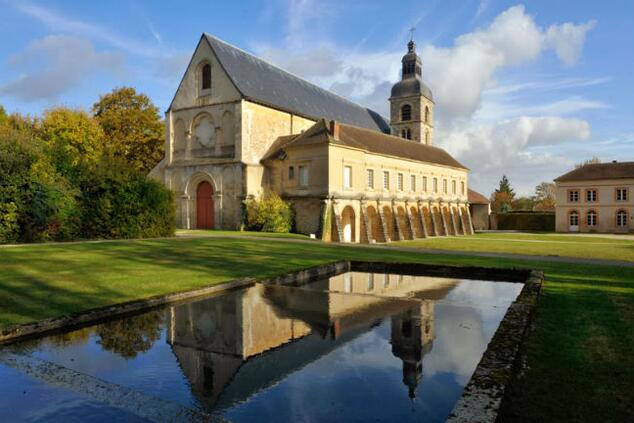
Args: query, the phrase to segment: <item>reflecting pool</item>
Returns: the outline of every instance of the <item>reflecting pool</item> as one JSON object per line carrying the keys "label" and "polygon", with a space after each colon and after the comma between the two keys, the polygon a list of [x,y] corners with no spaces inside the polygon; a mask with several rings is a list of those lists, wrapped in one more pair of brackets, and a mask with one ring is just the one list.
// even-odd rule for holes
{"label": "reflecting pool", "polygon": [[[155,418],[141,410],[149,397],[174,406],[168,410],[184,409],[233,421],[346,421],[444,421],[457,401],[505,313],[522,288],[523,284],[414,276],[350,272],[297,287],[257,284],[248,288],[172,306],[86,328],[12,346],[4,351],[25,358],[22,367],[0,357],[0,414],[14,421],[141,421]],[[120,388],[143,395],[124,404],[110,398]],[[78,377],[64,377],[64,368],[89,378],[78,384]],[[91,383],[109,387],[107,393],[96,395]],[[29,363],[52,363],[52,369],[30,368]]]}

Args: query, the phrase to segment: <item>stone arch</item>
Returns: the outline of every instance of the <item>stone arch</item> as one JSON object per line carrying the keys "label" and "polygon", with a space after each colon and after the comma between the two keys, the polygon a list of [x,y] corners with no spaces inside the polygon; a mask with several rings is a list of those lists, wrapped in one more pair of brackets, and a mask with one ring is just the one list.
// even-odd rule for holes
{"label": "stone arch", "polygon": [[453,230],[452,218],[450,210],[447,206],[443,206],[445,207],[442,207],[442,211],[446,224],[447,228],[447,232],[446,235],[456,235],[456,234]]}
{"label": "stone arch", "polygon": [[408,219],[406,211],[403,206],[397,206],[397,215],[399,223],[404,239],[409,240],[413,239]]}
{"label": "stone arch", "polygon": [[352,243],[356,242],[357,236],[356,238],[355,212],[352,206],[348,205],[342,210],[341,215],[341,228],[343,239],[340,241],[348,243]]}
{"label": "stone arch", "polygon": [[184,215],[182,220],[190,222],[187,227],[197,228],[199,220],[198,218],[199,206],[199,189],[204,182],[210,186],[209,194],[212,200],[206,204],[211,207],[209,211],[211,215],[210,219],[212,223],[212,228],[216,228],[220,227],[220,212],[221,203],[220,190],[213,177],[209,174],[205,172],[197,172],[190,177],[184,189],[184,195],[181,200],[184,202],[179,208]]}
{"label": "stone arch", "polygon": [[385,238],[378,213],[374,207],[375,206],[367,206],[366,210],[367,216],[367,220],[370,227],[370,232],[373,239],[377,242],[386,242]]}
{"label": "stone arch", "polygon": [[426,105],[425,107],[424,114],[424,122],[428,124],[430,123],[430,111],[429,106]]}
{"label": "stone arch", "polygon": [[180,156],[186,149],[186,129],[185,122],[180,118],[175,121],[173,129],[173,151],[175,155]]}
{"label": "stone arch", "polygon": [[208,112],[203,112],[195,116],[192,122],[191,135],[192,133],[192,140],[198,148],[210,148],[215,146],[216,140],[216,130],[213,118]]}
{"label": "stone arch", "polygon": [[447,235],[447,233],[445,233],[444,227],[442,223],[441,211],[438,206],[433,206],[432,211],[433,214],[435,218],[438,235]]}
{"label": "stone arch", "polygon": [[428,230],[429,235],[435,235],[434,231],[434,227],[429,207],[423,206],[421,209],[423,219]]}
{"label": "stone arch", "polygon": [[424,232],[421,223],[421,217],[418,210],[417,206],[410,206],[411,221],[413,225],[413,234],[414,238],[420,238],[424,237]]}
{"label": "stone arch", "polygon": [[390,207],[387,205],[383,207],[383,215],[385,223],[387,230],[387,236],[393,241],[398,239],[396,232],[394,216]]}

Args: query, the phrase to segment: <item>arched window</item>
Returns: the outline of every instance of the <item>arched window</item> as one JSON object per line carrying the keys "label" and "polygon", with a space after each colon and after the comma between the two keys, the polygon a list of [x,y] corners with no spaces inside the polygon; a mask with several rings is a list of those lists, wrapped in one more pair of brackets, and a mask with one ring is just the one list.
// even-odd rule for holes
{"label": "arched window", "polygon": [[579,224],[579,215],[577,211],[571,211],[569,215],[569,225],[572,226],[578,226]]}
{"label": "arched window", "polygon": [[591,227],[593,227],[597,225],[597,213],[593,210],[591,210],[587,212],[586,221],[587,225]]}
{"label": "arched window", "polygon": [[616,221],[617,227],[626,227],[627,225],[628,219],[628,215],[627,211],[623,210],[619,210],[616,215]]}
{"label": "arched window", "polygon": [[201,86],[202,90],[212,89],[211,88],[211,66],[210,64],[206,64],[202,67],[201,72],[201,76],[202,84]]}
{"label": "arched window", "polygon": [[401,111],[401,121],[410,121],[412,117],[412,109],[410,105],[406,104],[402,106]]}
{"label": "arched window", "polygon": [[426,123],[429,123],[430,115],[430,111],[428,106],[425,107],[425,112],[424,119]]}

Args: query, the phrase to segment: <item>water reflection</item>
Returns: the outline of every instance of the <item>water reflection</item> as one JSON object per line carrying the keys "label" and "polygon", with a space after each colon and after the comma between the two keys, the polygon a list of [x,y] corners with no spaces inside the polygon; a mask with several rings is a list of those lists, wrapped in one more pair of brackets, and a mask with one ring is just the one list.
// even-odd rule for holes
{"label": "water reflection", "polygon": [[151,395],[221,414],[231,420],[290,421],[393,419],[442,421],[452,408],[510,302],[515,298],[521,285],[493,282],[351,272],[298,287],[260,285],[135,316],[45,339],[38,344],[24,344],[22,351],[107,381],[136,389]]}

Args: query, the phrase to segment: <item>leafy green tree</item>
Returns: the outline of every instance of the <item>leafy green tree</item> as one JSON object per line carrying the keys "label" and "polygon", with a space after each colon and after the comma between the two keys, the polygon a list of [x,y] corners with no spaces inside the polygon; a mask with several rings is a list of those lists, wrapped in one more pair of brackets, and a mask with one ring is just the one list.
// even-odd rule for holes
{"label": "leafy green tree", "polygon": [[63,174],[68,175],[74,173],[74,169],[81,163],[95,164],[101,156],[103,151],[104,134],[98,122],[86,112],[62,107],[58,107],[46,111],[39,126],[38,135],[48,147],[56,168]]}
{"label": "leafy green tree", "polygon": [[535,199],[532,197],[521,197],[513,199],[513,200],[511,204],[512,206],[512,210],[531,211],[532,211],[536,203]]}
{"label": "leafy green tree", "polygon": [[164,125],[160,118],[158,109],[146,95],[137,93],[134,88],[128,87],[114,89],[111,93],[102,96],[93,107],[93,113],[105,133],[105,143],[110,155],[124,159],[134,168],[146,174],[163,158],[164,134]]}

